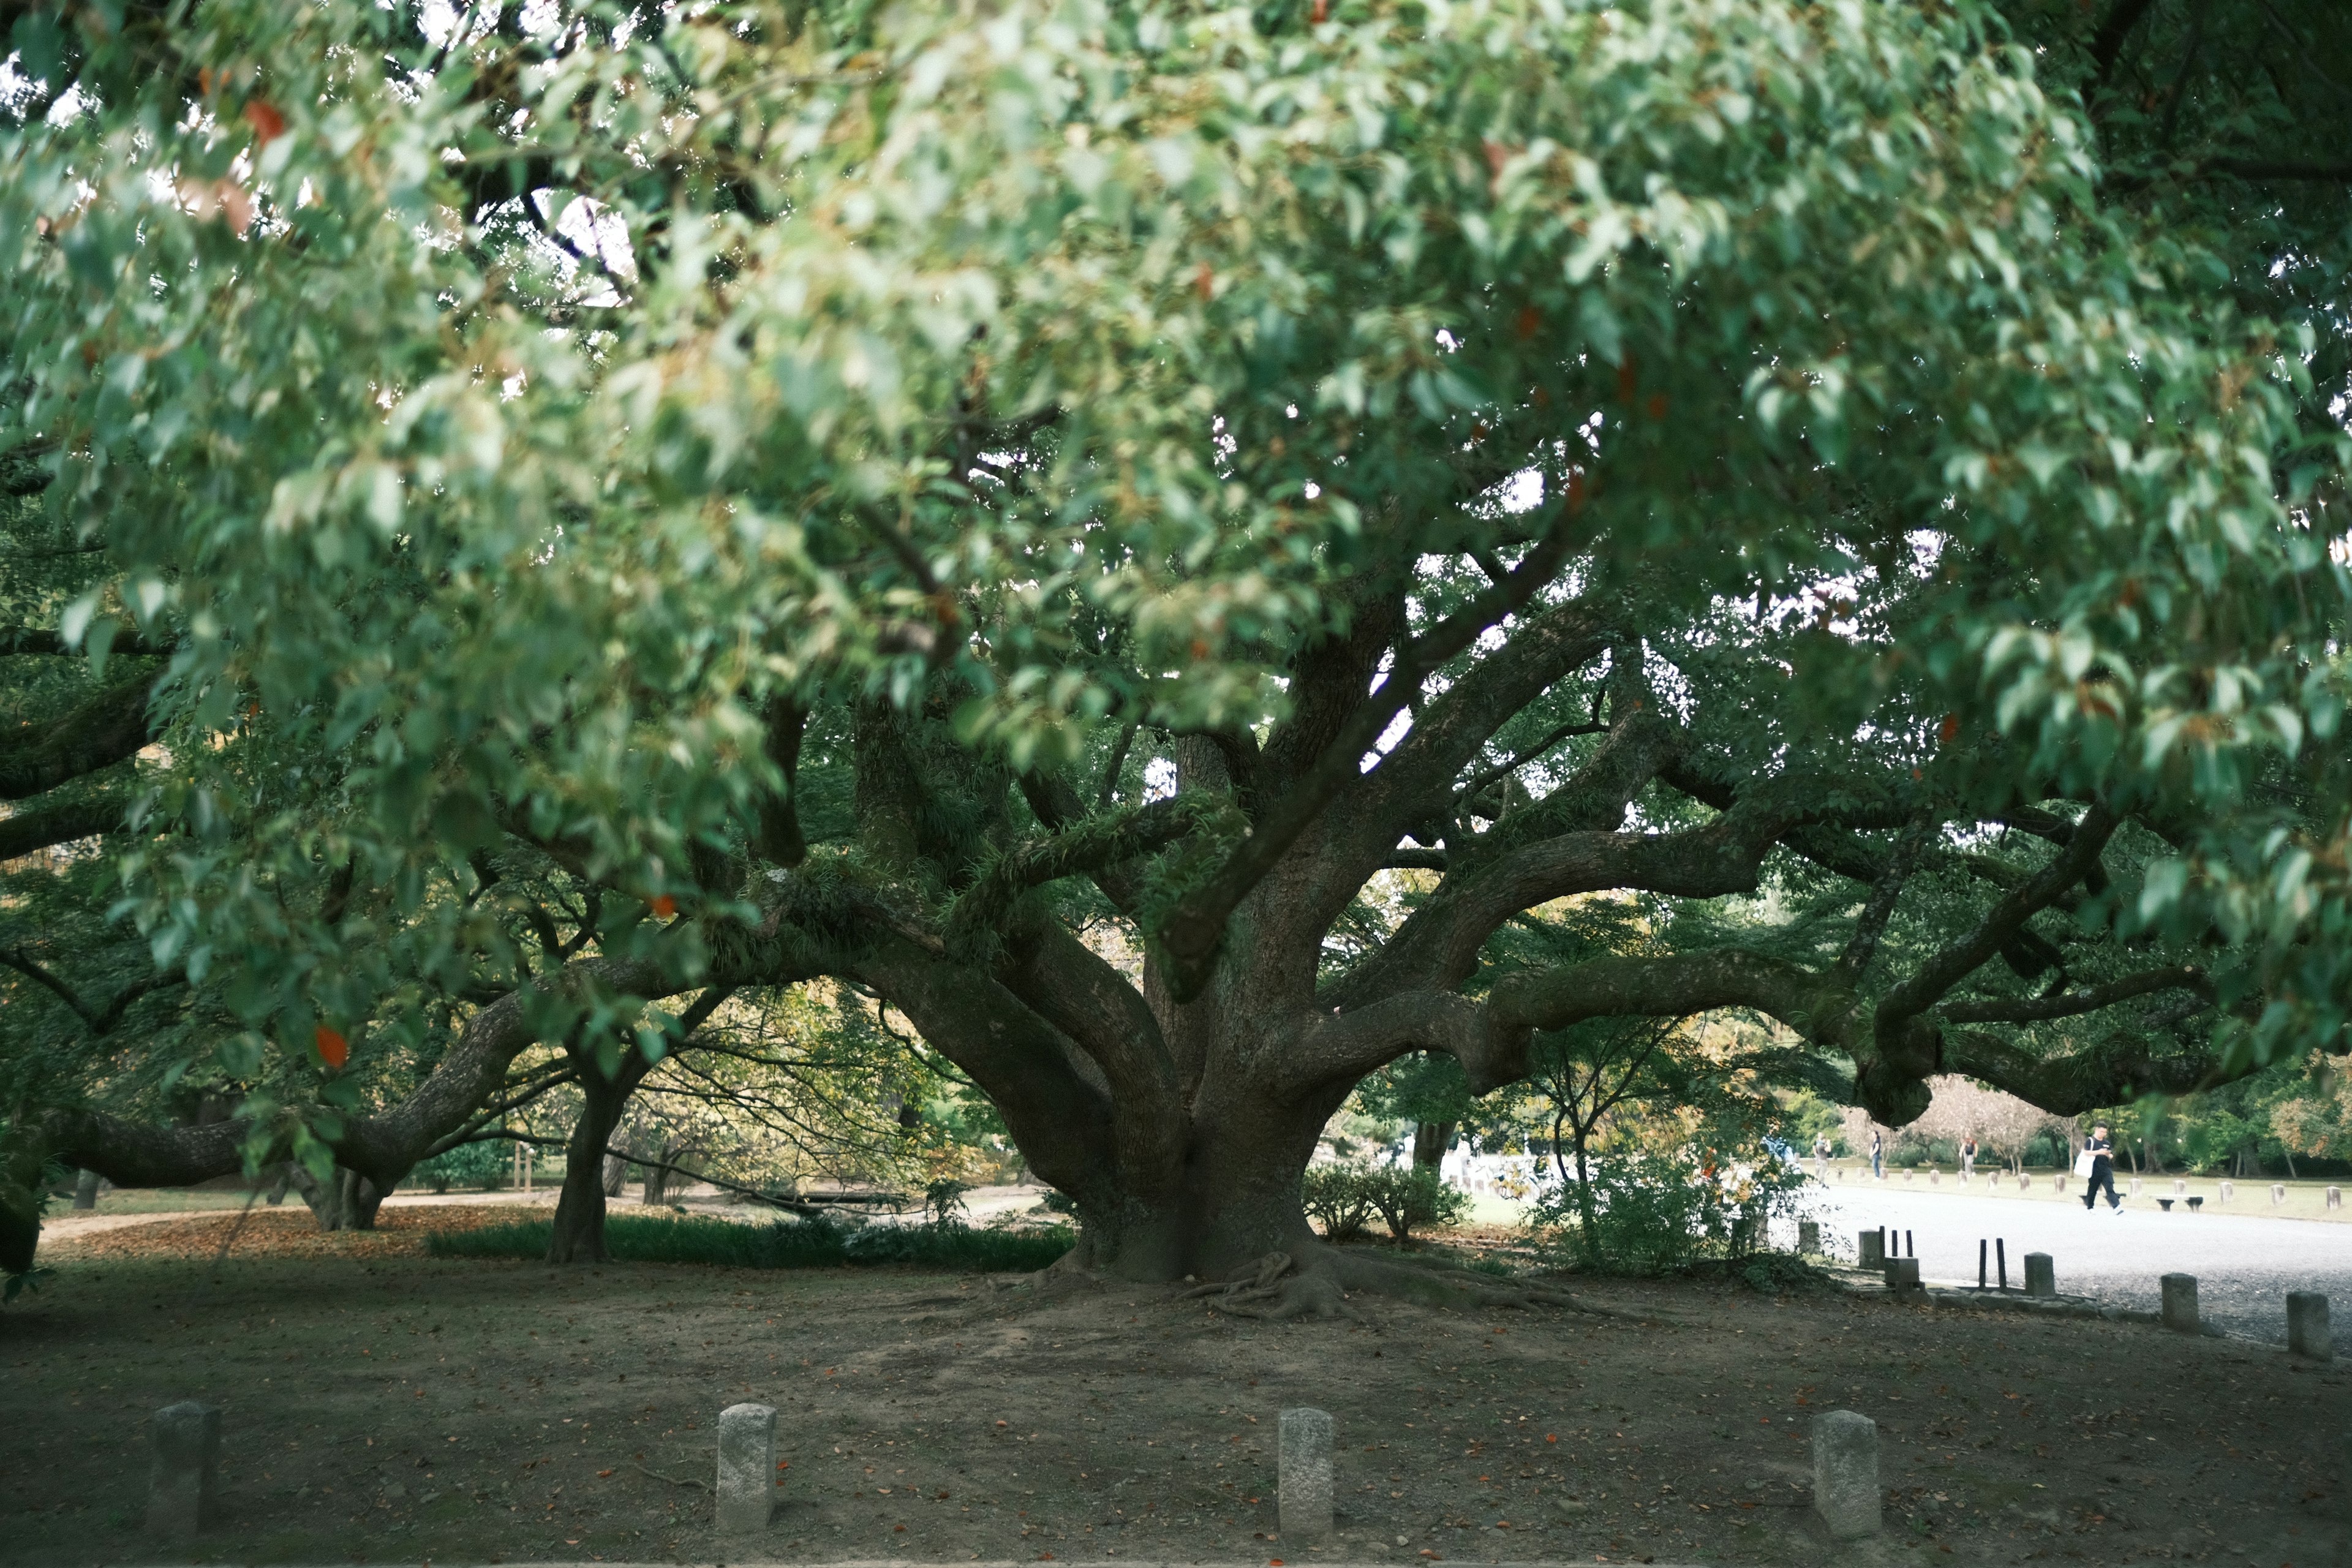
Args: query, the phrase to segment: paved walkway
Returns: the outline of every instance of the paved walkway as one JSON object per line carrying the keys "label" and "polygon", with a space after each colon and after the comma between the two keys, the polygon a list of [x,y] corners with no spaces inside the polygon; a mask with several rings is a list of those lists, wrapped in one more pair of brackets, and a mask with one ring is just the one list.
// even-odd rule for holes
{"label": "paved walkway", "polygon": [[2199,1277],[2201,1314],[2229,1332],[2272,1342],[2284,1342],[2284,1294],[2292,1289],[2328,1294],[2339,1343],[2352,1353],[2352,1227],[2242,1215],[2227,1217],[2158,1210],[2152,1199],[2126,1200],[2121,1213],[2084,1211],[2078,1197],[2032,1203],[1882,1187],[1869,1191],[1834,1184],[1814,1191],[1824,1234],[1850,1257],[1858,1230],[1880,1226],[1910,1232],[1924,1278],[1932,1282],[1975,1285],[1979,1240],[2005,1239],[2011,1287],[2022,1284],[2022,1258],[2028,1251],[2051,1254],[2060,1290],[2146,1310],[2158,1306],[2160,1275],[2179,1271]]}

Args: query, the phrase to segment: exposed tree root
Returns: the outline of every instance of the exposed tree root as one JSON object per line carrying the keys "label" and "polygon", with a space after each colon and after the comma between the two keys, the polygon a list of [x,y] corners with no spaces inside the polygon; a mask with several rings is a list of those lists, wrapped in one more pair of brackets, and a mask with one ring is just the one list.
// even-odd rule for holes
{"label": "exposed tree root", "polygon": [[1377,1258],[1343,1249],[1327,1248],[1328,1267],[1349,1289],[1402,1297],[1430,1306],[1456,1309],[1477,1308],[1517,1310],[1549,1307],[1625,1321],[1647,1323],[1674,1321],[1654,1314],[1634,1314],[1593,1304],[1570,1292],[1546,1286],[1499,1280],[1475,1271],[1442,1263]]}
{"label": "exposed tree root", "polygon": [[1214,1309],[1229,1315],[1270,1321],[1311,1317],[1321,1319],[1345,1318],[1372,1327],[1369,1320],[1348,1301],[1341,1282],[1324,1268],[1300,1269],[1290,1254],[1278,1251],[1263,1255],[1251,1276],[1233,1281],[1202,1286],[1181,1293],[1178,1300],[1214,1297]]}
{"label": "exposed tree root", "polygon": [[1573,1293],[1548,1286],[1507,1281],[1443,1263],[1377,1258],[1344,1249],[1318,1245],[1300,1255],[1278,1251],[1265,1254],[1242,1278],[1204,1285],[1181,1292],[1177,1300],[1211,1299],[1215,1310],[1235,1316],[1269,1320],[1343,1318],[1376,1327],[1348,1298],[1353,1292],[1400,1298],[1427,1306],[1458,1310],[1549,1307],[1622,1321],[1648,1324],[1676,1322],[1672,1317],[1628,1312],[1591,1303]]}

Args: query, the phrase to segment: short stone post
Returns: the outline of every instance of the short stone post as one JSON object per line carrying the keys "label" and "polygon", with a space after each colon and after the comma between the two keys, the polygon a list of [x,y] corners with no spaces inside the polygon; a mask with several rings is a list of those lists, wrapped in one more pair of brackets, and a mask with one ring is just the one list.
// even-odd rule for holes
{"label": "short stone post", "polygon": [[1801,1254],[1816,1255],[1821,1251],[1820,1226],[1818,1221],[1805,1220],[1798,1222],[1798,1247]]}
{"label": "short stone post", "polygon": [[2176,1178],[2173,1182],[2173,1195],[2177,1198],[2185,1196],[2187,1193],[2187,1184],[2185,1180]]}
{"label": "short stone post", "polygon": [[1918,1259],[1915,1257],[1904,1257],[1886,1259],[1885,1266],[1885,1279],[1887,1289],[1899,1293],[1918,1291],[1921,1288]]}
{"label": "short stone post", "polygon": [[2054,1297],[2058,1294],[2054,1279],[2054,1265],[2051,1255],[2044,1253],[2028,1253],[2023,1259],[2025,1295],[2036,1297]]}
{"label": "short stone post", "polygon": [[2289,1292],[2286,1297],[2287,1342],[2291,1353],[2319,1361],[2332,1361],[2332,1342],[2327,1296],[2315,1292]]}
{"label": "short stone post", "polygon": [[2198,1281],[2195,1276],[2180,1273],[2162,1275],[2159,1281],[2161,1296],[2160,1316],[2163,1326],[2173,1331],[2193,1334],[2200,1331],[2200,1322],[2198,1298]]}
{"label": "short stone post", "polygon": [[100,1178],[95,1171],[85,1168],[79,1173],[71,1205],[74,1211],[89,1211],[96,1209]]}
{"label": "short stone post", "polygon": [[2143,1181],[2139,1176],[2135,1176],[2130,1179],[2128,1185],[2128,1195],[2136,1198],[2143,1194]]}
{"label": "short stone post", "polygon": [[209,1527],[215,1515],[221,1414],[217,1407],[187,1401],[158,1410],[152,1417],[151,1485],[146,1523],[149,1531],[175,1536],[191,1535]]}
{"label": "short stone post", "polygon": [[1318,1408],[1297,1407],[1281,1410],[1278,1429],[1278,1531],[1286,1542],[1305,1546],[1329,1537],[1332,1529],[1334,1480],[1332,1416]]}
{"label": "short stone post", "polygon": [[2284,1203],[2288,1192],[2284,1184],[2273,1184],[2271,1188],[2271,1199],[2273,1206],[2279,1206]]}
{"label": "short stone post", "polygon": [[743,1402],[722,1410],[719,1421],[716,1522],[721,1533],[740,1534],[763,1531],[770,1522],[773,1500],[775,1409],[767,1405]]}
{"label": "short stone post", "polygon": [[2226,1204],[2231,1200],[2234,1195],[2234,1185],[2231,1181],[2223,1180],[2219,1184],[2219,1193],[2218,1203]]}
{"label": "short stone post", "polygon": [[2325,1207],[2331,1210],[2340,1209],[2342,1205],[2342,1194],[2340,1186],[2331,1185],[2325,1190]]}
{"label": "short stone post", "polygon": [[1854,1540],[1880,1531],[1882,1499],[1878,1476],[1878,1444],[1875,1422],[1851,1411],[1832,1411],[1815,1417],[1811,1425],[1814,1506],[1834,1540]]}
{"label": "short stone post", "polygon": [[1857,1267],[1866,1270],[1883,1269],[1885,1259],[1885,1237],[1883,1230],[1869,1230],[1858,1233]]}

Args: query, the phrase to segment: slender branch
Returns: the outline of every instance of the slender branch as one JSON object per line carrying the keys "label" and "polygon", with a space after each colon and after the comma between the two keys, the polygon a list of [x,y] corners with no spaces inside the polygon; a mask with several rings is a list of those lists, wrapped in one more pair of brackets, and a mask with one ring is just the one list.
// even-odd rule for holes
{"label": "slender branch", "polygon": [[2150,993],[2179,989],[2191,991],[2210,1003],[2213,994],[2210,979],[2195,966],[2181,964],[2142,972],[2081,991],[2032,998],[1960,999],[1938,1008],[1936,1016],[1941,1021],[1953,1024],[2021,1023],[2079,1016]]}
{"label": "slender branch", "polygon": [[1878,942],[1897,904],[1903,886],[1937,824],[1931,813],[1924,813],[1899,837],[1885,869],[1877,880],[1844,952],[1833,968],[1833,973],[1851,984],[1867,972]]}
{"label": "slender branch", "polygon": [[1464,798],[1474,798],[1487,786],[1506,777],[1548,752],[1566,740],[1581,736],[1608,733],[1612,726],[1601,720],[1601,694],[1595,693],[1593,717],[1588,721],[1571,721],[1558,727],[1538,742],[1512,756],[1506,762],[1475,775],[1460,791]]}
{"label": "slender branch", "polygon": [[1345,786],[1362,775],[1361,759],[1401,710],[1416,698],[1430,673],[1469,647],[1485,630],[1530,602],[1590,538],[1576,507],[1562,500],[1543,536],[1505,578],[1475,596],[1469,605],[1400,650],[1382,685],[1359,707],[1317,759],[1267,810],[1254,830],[1204,884],[1181,900],[1162,922],[1158,935],[1171,960],[1171,990],[1180,1001],[1192,997],[1205,984],[1228,917]]}
{"label": "slender branch", "polygon": [[0,949],[0,963],[13,968],[57,995],[93,1037],[103,1037],[112,1032],[133,1005],[153,992],[187,983],[184,971],[179,967],[129,984],[102,1008],[92,1008],[65,982],[21,949]]}
{"label": "slender branch", "polygon": [[1973,971],[2000,952],[2031,917],[2080,880],[2093,868],[2119,820],[2102,804],[2094,804],[2077,826],[2072,841],[2046,868],[1996,900],[1974,931],[1939,952],[1885,994],[1877,1010],[1877,1027],[1882,1037],[1919,1015]]}

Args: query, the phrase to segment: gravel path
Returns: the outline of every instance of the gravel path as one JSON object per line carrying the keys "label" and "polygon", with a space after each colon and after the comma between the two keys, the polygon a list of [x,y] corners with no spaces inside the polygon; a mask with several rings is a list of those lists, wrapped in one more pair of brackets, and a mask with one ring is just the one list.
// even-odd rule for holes
{"label": "gravel path", "polygon": [[2050,1253],[2061,1291],[2150,1310],[2158,1305],[2160,1275],[2180,1271],[2199,1277],[2200,1314],[2231,1333],[2278,1344],[2284,1341],[2284,1296],[2288,1290],[2316,1290],[2329,1295],[2339,1345],[2352,1353],[2352,1226],[2245,1215],[2221,1216],[2160,1212],[2150,1199],[2126,1200],[2121,1212],[2084,1212],[2078,1196],[2037,1201],[1831,1186],[1816,1196],[1819,1217],[1840,1252],[1852,1256],[1856,1231],[1883,1226],[1910,1232],[1924,1278],[1935,1283],[1976,1284],[1979,1239],[2005,1239],[2011,1287],[2021,1284],[2024,1254]]}

